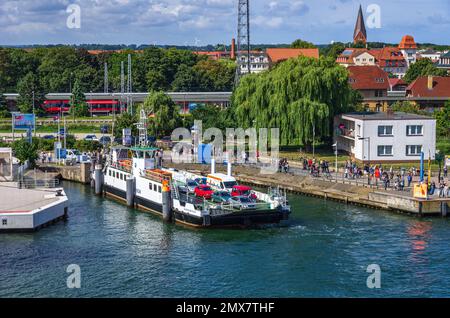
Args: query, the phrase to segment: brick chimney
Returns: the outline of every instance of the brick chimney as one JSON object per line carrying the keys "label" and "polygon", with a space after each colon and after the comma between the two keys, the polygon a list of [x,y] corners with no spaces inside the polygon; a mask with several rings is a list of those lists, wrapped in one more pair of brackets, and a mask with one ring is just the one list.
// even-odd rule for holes
{"label": "brick chimney", "polygon": [[433,77],[434,76],[430,75],[429,74],[427,84],[428,90],[432,90],[433,88]]}
{"label": "brick chimney", "polygon": [[236,43],[234,38],[232,39],[231,48],[231,52],[230,57],[232,60],[236,59]]}

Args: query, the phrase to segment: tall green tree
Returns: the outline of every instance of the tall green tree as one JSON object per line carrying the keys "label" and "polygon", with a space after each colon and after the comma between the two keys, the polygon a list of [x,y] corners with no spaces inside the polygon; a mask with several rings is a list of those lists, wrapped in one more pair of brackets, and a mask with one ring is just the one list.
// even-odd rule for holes
{"label": "tall green tree", "polygon": [[344,43],[340,42],[336,42],[323,49],[321,54],[332,58],[335,59],[344,51],[346,47]]}
{"label": "tall green tree", "polygon": [[338,114],[355,109],[360,98],[351,88],[348,83],[348,72],[345,68],[338,66],[332,58],[323,58],[317,59],[302,57],[295,59],[289,59],[270,71],[259,74],[254,74],[243,77],[232,98],[232,106],[237,124],[244,128],[253,127],[280,128],[280,136],[282,144],[300,143],[307,146],[313,142],[313,133],[315,129],[315,136],[329,141],[332,131],[333,117]]}
{"label": "tall green tree", "polygon": [[79,79],[76,79],[74,84],[73,87],[72,94],[70,102],[70,110],[71,114],[75,117],[85,117],[89,116],[89,110],[81,84]]}
{"label": "tall green tree", "polygon": [[431,75],[436,76],[447,76],[447,72],[445,70],[437,68],[430,59],[425,58],[419,60],[415,63],[410,66],[404,78],[405,82],[411,83],[419,77]]}
{"label": "tall green tree", "polygon": [[186,65],[181,65],[178,70],[175,76],[174,80],[172,84],[172,91],[180,92],[199,91],[199,81],[198,74],[195,69]]}
{"label": "tall green tree", "polygon": [[146,112],[149,116],[149,132],[153,135],[159,137],[170,135],[175,128],[180,127],[181,122],[180,113],[179,107],[172,101],[172,99],[163,92],[151,92],[145,101],[143,106]]}
{"label": "tall green tree", "polygon": [[301,40],[302,39],[297,39],[291,44],[291,48],[303,49],[308,48],[316,48],[316,47],[313,43]]}
{"label": "tall green tree", "polygon": [[41,105],[43,104],[44,97],[44,93],[39,80],[38,76],[31,72],[29,72],[21,79],[17,85],[17,88],[19,95],[17,102],[18,107],[21,112],[25,113],[29,113],[33,112],[33,104],[34,106],[34,112],[38,114],[42,111]]}
{"label": "tall green tree", "polygon": [[436,119],[437,132],[438,136],[445,138],[450,138],[450,101],[447,101],[444,107],[440,110],[435,112],[434,116]]}
{"label": "tall green tree", "polygon": [[126,112],[123,113],[116,117],[115,127],[115,131],[114,133],[115,137],[122,137],[123,133],[123,129],[128,129],[128,128],[132,130],[132,135],[136,135],[137,133],[137,128],[136,124],[138,121],[137,115]]}
{"label": "tall green tree", "polygon": [[409,101],[396,101],[391,107],[391,109],[395,112],[402,112],[407,113],[420,114],[425,113],[419,109],[421,108],[416,104],[414,104]]}

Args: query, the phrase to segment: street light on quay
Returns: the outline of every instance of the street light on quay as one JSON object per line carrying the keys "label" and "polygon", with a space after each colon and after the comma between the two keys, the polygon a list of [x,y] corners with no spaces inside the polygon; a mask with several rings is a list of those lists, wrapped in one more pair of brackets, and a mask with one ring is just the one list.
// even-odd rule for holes
{"label": "street light on quay", "polygon": [[[368,163],[369,167],[368,176],[368,185],[370,185],[370,164],[371,166],[370,157],[370,137],[359,137],[358,139],[363,141],[367,140],[368,142]],[[364,151],[364,146],[363,149]]]}
{"label": "street light on quay", "polygon": [[336,139],[336,143],[332,146],[336,148],[335,153],[335,171],[336,181],[337,183],[338,177],[338,143]]}

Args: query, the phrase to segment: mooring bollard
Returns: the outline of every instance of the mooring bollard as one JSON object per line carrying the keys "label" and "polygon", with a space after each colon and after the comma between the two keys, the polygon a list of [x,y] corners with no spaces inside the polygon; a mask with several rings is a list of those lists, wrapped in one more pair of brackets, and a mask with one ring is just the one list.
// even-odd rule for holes
{"label": "mooring bollard", "polygon": [[170,187],[167,182],[163,182],[162,193],[162,201],[163,219],[165,222],[169,222],[172,220],[172,216],[171,195],[171,191]]}
{"label": "mooring bollard", "polygon": [[447,217],[448,210],[448,206],[446,202],[442,201],[441,204],[441,213],[442,217]]}
{"label": "mooring bollard", "polygon": [[95,186],[95,159],[92,159],[91,161],[90,168],[90,172],[91,180],[90,185],[91,183],[91,188],[94,188]]}
{"label": "mooring bollard", "polygon": [[95,194],[98,195],[102,195],[103,185],[103,178],[102,165],[96,165],[95,168]]}
{"label": "mooring bollard", "polygon": [[126,179],[126,194],[127,206],[130,207],[134,207],[135,193],[135,180],[133,177]]}

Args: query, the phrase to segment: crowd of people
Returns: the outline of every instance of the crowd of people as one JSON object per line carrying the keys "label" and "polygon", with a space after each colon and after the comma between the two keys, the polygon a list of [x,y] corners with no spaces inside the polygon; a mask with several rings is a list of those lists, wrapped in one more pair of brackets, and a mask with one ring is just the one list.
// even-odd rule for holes
{"label": "crowd of people", "polygon": [[319,177],[321,173],[326,176],[330,176],[329,163],[328,161],[322,160],[317,161],[315,158],[301,158],[300,160],[302,163],[302,167],[304,171],[309,171],[310,175],[314,176],[315,177]]}

